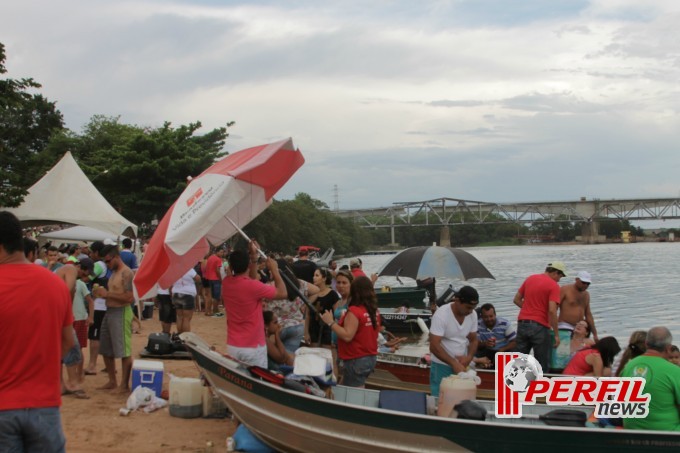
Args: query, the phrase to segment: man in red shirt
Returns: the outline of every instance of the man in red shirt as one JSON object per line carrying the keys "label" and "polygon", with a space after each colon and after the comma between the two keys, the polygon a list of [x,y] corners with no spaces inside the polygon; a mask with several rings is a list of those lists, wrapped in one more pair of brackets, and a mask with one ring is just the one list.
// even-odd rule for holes
{"label": "man in red shirt", "polygon": [[362,262],[360,258],[351,258],[349,264],[350,270],[355,279],[361,276],[369,277],[372,283],[374,284],[378,277],[377,273],[373,273],[370,277],[366,275],[362,268]]}
{"label": "man in red shirt", "polygon": [[[27,260],[25,256],[20,223],[13,214],[3,211],[0,215],[0,292],[2,299],[0,306],[0,331],[3,339],[0,343],[0,436],[0,448],[15,451],[65,452],[65,439],[62,429],[59,408],[61,404],[61,358],[74,344],[72,325],[73,321],[71,296],[63,280],[52,272]],[[33,309],[28,316],[25,308],[30,305]]]}
{"label": "man in red shirt", "polygon": [[560,342],[557,317],[557,308],[560,303],[560,288],[558,284],[561,278],[566,276],[566,268],[563,262],[555,261],[548,264],[544,273],[531,275],[523,283],[514,298],[514,302],[520,309],[518,317],[518,324],[516,342],[517,351],[528,355],[533,347],[535,357],[545,372],[549,369],[551,350],[553,346],[551,342],[551,328],[555,339],[554,348],[558,347]]}

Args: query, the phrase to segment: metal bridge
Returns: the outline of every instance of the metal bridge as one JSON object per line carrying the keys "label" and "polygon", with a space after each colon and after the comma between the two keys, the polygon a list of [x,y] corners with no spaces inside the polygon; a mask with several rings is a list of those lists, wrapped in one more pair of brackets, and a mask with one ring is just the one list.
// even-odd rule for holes
{"label": "metal bridge", "polygon": [[583,223],[584,236],[587,242],[592,242],[597,236],[598,222],[609,220],[653,220],[680,219],[680,198],[652,199],[590,199],[582,198],[576,201],[531,202],[517,203],[495,203],[443,197],[419,202],[398,202],[388,207],[334,211],[338,216],[355,219],[355,223],[367,228],[391,228],[394,243],[394,228],[412,226],[446,226],[466,224],[481,224],[518,223],[516,224],[567,222]]}

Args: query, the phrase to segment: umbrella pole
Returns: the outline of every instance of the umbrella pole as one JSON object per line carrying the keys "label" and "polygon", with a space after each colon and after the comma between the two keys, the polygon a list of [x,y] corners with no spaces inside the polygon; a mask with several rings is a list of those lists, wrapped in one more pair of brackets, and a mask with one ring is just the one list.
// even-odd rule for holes
{"label": "umbrella pole", "polygon": [[[313,314],[318,314],[317,310],[310,301],[306,298],[297,285],[294,284],[284,272],[279,272],[282,278],[296,294],[305,304],[310,310]],[[229,217],[225,216],[225,217],[246,241],[250,242],[251,240],[244,231],[235,224]],[[258,248],[258,252],[263,258],[268,258],[262,250]]]}

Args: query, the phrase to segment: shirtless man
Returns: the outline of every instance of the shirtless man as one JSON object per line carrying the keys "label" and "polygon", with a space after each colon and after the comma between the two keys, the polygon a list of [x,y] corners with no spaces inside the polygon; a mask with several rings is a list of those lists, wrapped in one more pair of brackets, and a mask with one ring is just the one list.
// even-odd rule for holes
{"label": "shirtless man", "polygon": [[588,289],[592,281],[591,276],[587,271],[582,271],[577,274],[574,284],[569,284],[561,287],[560,292],[560,297],[561,301],[559,307],[558,328],[572,331],[577,323],[583,319],[587,322],[594,339],[597,343],[598,337],[590,307],[590,296]]}
{"label": "shirtless man", "polygon": [[[113,390],[118,393],[130,393],[129,383],[132,365],[131,350],[132,320],[133,314],[131,305],[134,301],[132,285],[133,273],[121,260],[117,245],[105,246],[101,252],[104,262],[112,271],[108,284],[108,290],[100,287],[96,296],[105,298],[107,311],[102,323],[100,343],[100,352],[104,359],[109,380],[105,385],[98,389]],[[117,385],[115,365],[115,358],[120,358],[122,363],[122,372],[120,386]]]}
{"label": "shirtless man", "polygon": [[591,275],[586,271],[582,271],[577,274],[574,283],[560,287],[560,300],[558,320],[558,325],[561,347],[554,347],[552,356],[550,369],[554,372],[560,372],[565,367],[572,355],[569,348],[571,336],[576,325],[581,321],[586,321],[595,341],[597,341],[598,337],[590,307],[590,295],[587,289],[590,285],[592,281]]}

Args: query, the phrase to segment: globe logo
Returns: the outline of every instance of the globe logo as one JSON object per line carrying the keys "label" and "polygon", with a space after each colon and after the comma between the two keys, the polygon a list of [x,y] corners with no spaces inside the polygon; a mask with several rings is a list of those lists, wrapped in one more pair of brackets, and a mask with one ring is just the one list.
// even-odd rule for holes
{"label": "globe logo", "polygon": [[532,381],[539,379],[543,376],[542,368],[539,362],[533,356],[522,354],[509,362],[506,366],[504,373],[504,380],[506,385],[512,390],[519,393],[523,393],[527,391]]}

